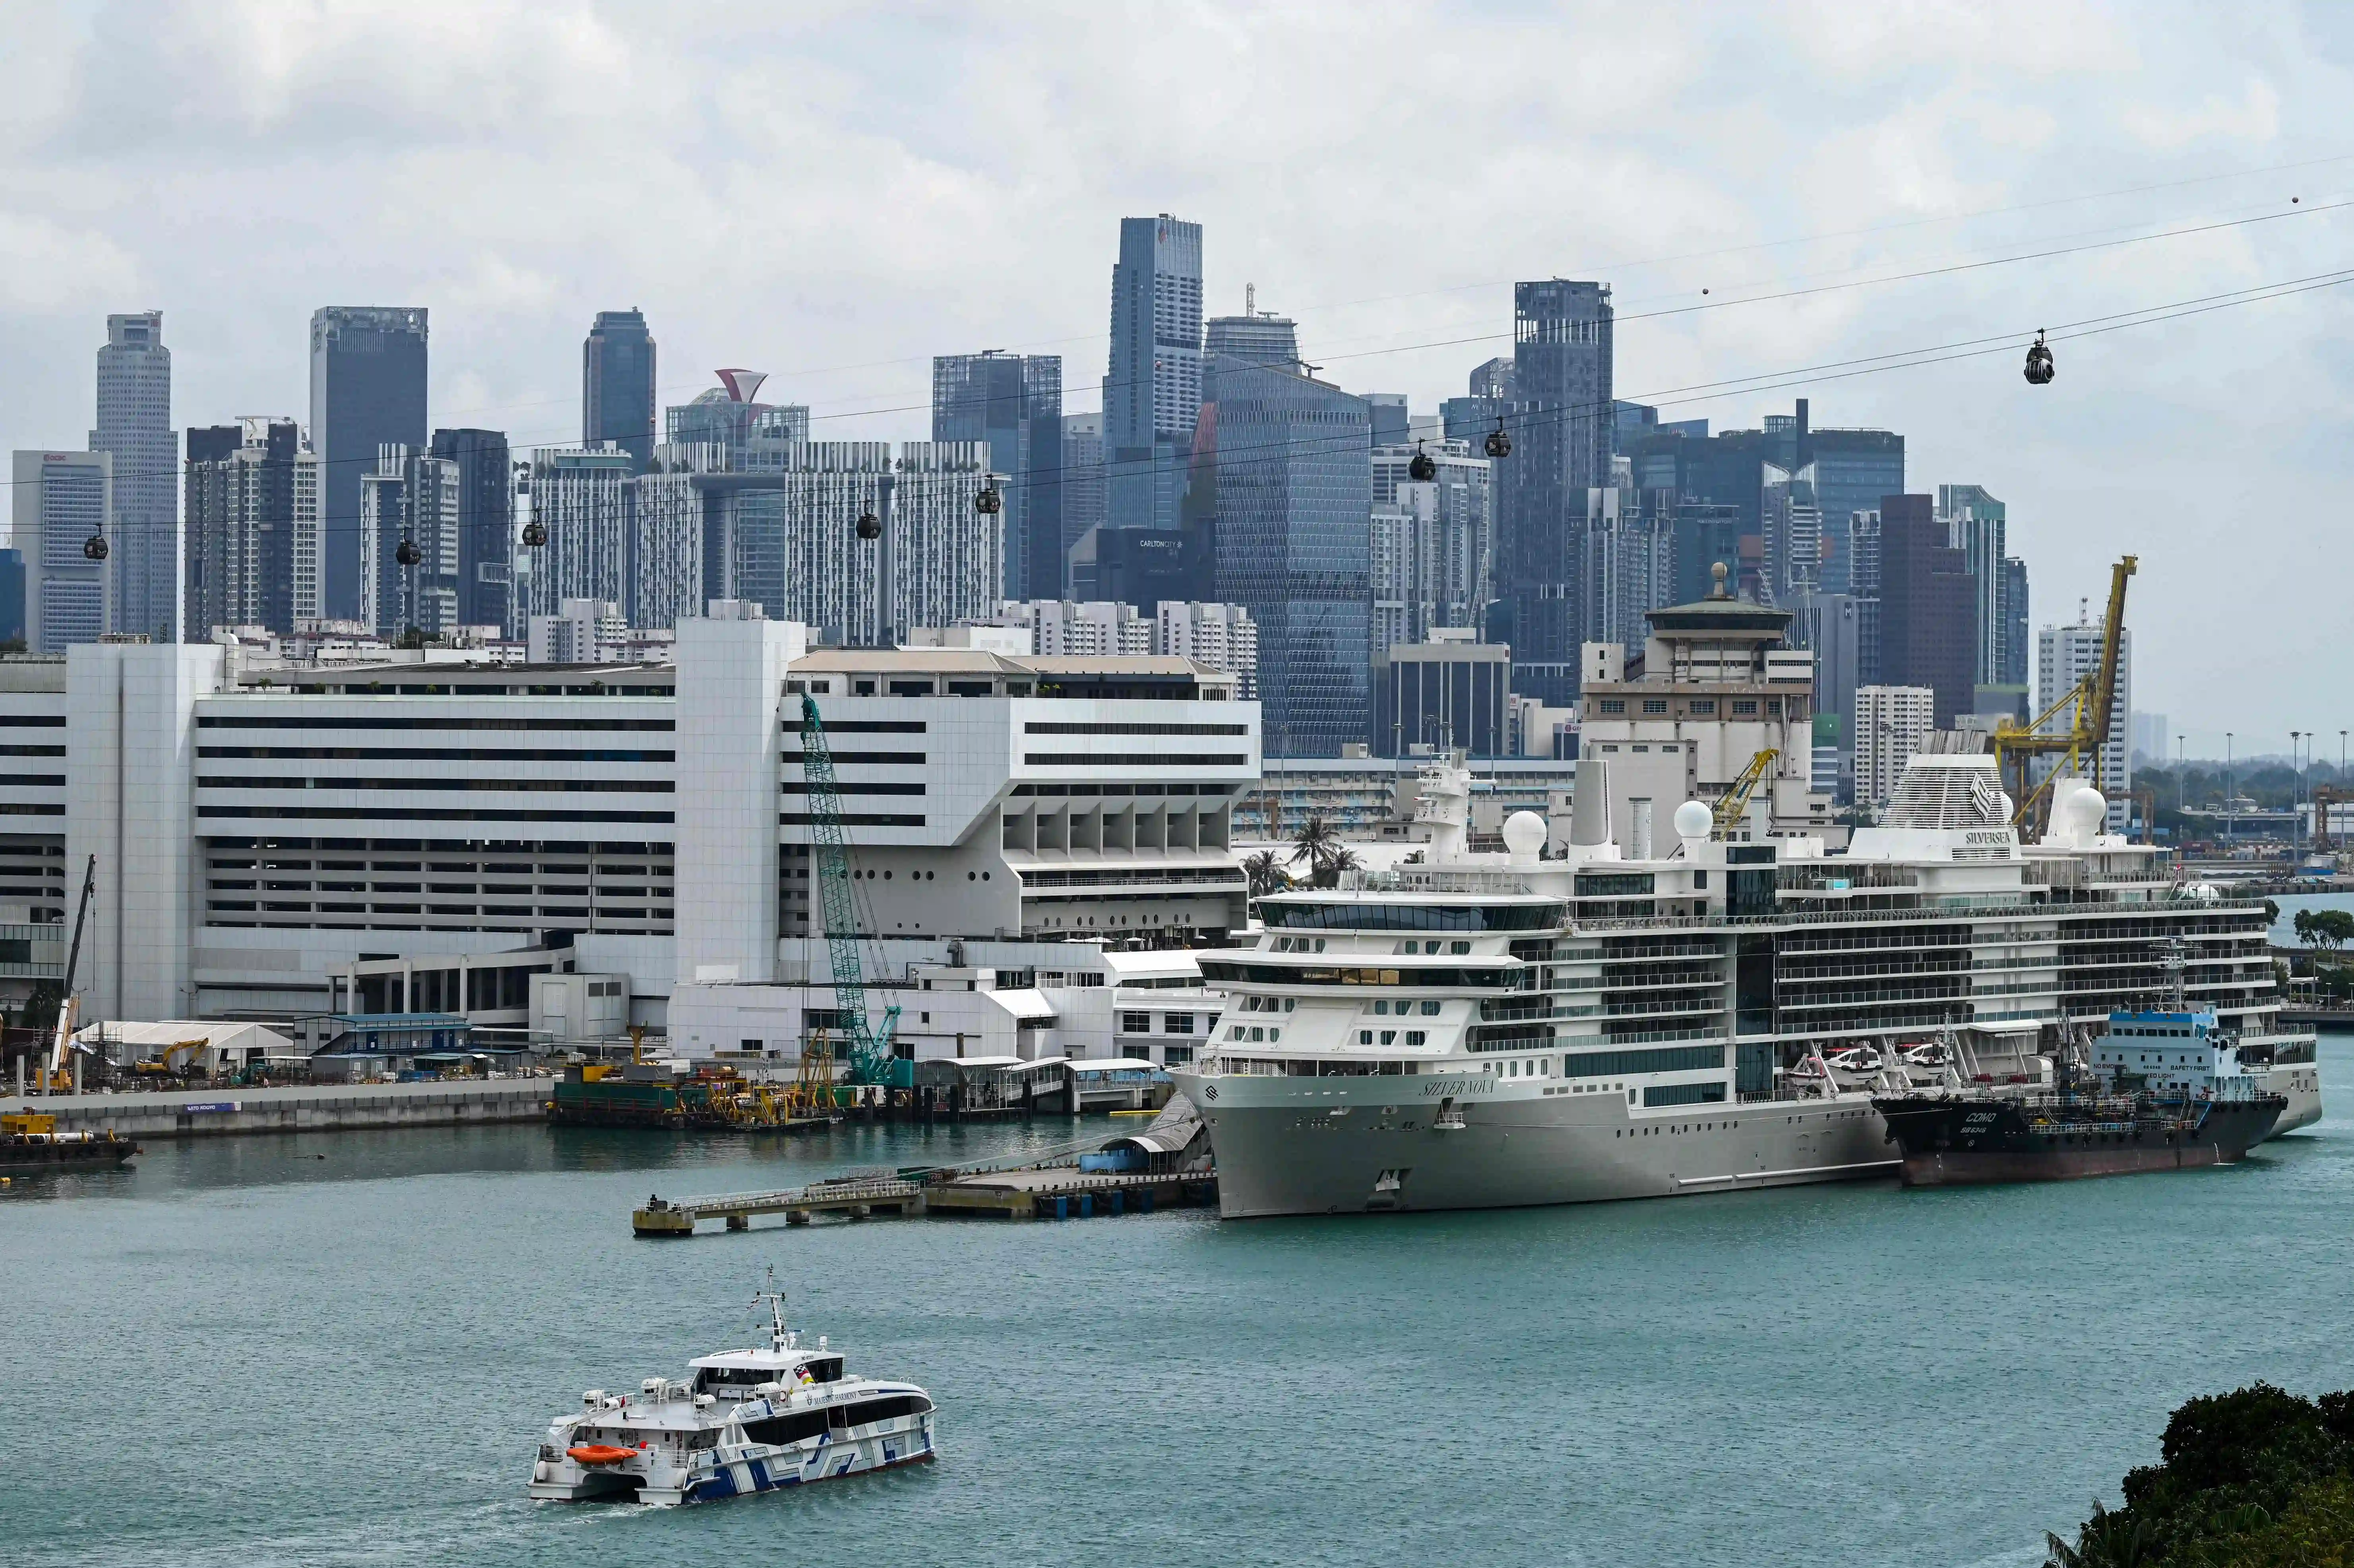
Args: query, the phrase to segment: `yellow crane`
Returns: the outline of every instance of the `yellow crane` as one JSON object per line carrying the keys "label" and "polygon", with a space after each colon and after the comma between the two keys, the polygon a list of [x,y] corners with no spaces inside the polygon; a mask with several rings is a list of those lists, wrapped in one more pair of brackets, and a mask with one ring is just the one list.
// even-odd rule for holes
{"label": "yellow crane", "polygon": [[[2114,565],[2098,662],[2081,680],[2025,727],[2007,718],[1999,725],[1990,741],[1999,773],[2015,803],[2012,824],[2024,828],[2048,807],[2053,781],[2063,775],[2086,777],[2095,789],[2103,788],[2102,763],[2114,712],[2127,582],[2137,570],[2137,557],[2127,554]],[[2040,783],[2029,784],[2032,758],[2054,758],[2054,765]],[[2064,721],[2063,730],[2046,727]]]}
{"label": "yellow crane", "polygon": [[1726,792],[1712,808],[1712,837],[1719,841],[1725,840],[1745,813],[1749,802],[1758,787],[1769,779],[1772,768],[1779,755],[1778,748],[1766,748],[1756,752]]}

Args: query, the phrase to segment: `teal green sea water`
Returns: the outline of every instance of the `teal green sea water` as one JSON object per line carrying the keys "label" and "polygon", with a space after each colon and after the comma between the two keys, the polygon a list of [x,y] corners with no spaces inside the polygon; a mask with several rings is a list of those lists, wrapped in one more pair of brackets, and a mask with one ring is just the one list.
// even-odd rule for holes
{"label": "teal green sea water", "polygon": [[[2041,1531],[2069,1526],[2132,1465],[2153,1461],[2166,1412],[2187,1396],[2264,1377],[2303,1391],[2354,1385],[2349,1298],[2354,1222],[2354,1042],[2324,1040],[2324,1082],[2338,1113],[2228,1171],[1928,1193],[1874,1184],[1486,1214],[1225,1224],[1200,1212],[1052,1224],[876,1221],[639,1243],[626,1215],[648,1193],[744,1190],[862,1165],[976,1157],[1066,1128],[862,1131],[768,1146],[521,1128],[158,1145],[134,1171],[0,1192],[0,1361],[11,1396],[0,1425],[0,1563],[14,1565],[730,1564],[1738,1564],[2037,1563]],[[772,1262],[803,1327],[830,1334],[861,1369],[922,1382],[940,1403],[941,1460],[931,1467],[683,1510],[531,1504],[521,1494],[540,1429],[588,1387],[624,1387],[750,1336],[749,1293]]]}

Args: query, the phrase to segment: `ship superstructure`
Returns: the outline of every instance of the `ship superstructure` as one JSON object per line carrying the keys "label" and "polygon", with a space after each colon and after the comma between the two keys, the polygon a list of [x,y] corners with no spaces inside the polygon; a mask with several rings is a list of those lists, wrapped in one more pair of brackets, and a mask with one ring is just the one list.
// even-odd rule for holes
{"label": "ship superstructure", "polygon": [[[2281,1030],[2262,902],[2176,884],[2165,852],[2103,832],[2105,802],[2086,785],[2061,788],[2047,833],[2022,843],[1991,757],[1950,753],[1913,758],[1883,819],[1835,856],[1813,835],[1719,839],[1711,807],[1689,800],[1674,811],[1675,849],[1647,860],[1621,856],[1606,759],[1582,762],[1567,845],[1545,859],[1546,824],[1529,813],[1507,822],[1505,855],[1462,855],[1459,835],[1435,826],[1424,863],[1260,900],[1263,930],[1253,944],[1203,955],[1203,975],[1231,996],[1214,1049],[1177,1081],[1204,1114],[1219,1164],[1222,1212],[1234,1216],[1550,1203],[1848,1179],[1893,1172],[1899,1156],[1871,1098],[1930,1085],[2037,1084],[2058,1041],[2159,996],[2179,948],[2183,988],[2269,1091],[2287,1096],[2278,1131],[2319,1116],[2313,1036]],[[1426,799],[1452,801],[1452,760],[1435,765]]]}

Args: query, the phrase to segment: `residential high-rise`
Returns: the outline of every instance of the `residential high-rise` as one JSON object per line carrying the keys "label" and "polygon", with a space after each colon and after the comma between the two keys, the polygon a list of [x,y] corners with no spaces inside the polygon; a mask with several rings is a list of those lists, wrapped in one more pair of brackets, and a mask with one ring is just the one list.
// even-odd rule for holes
{"label": "residential high-rise", "polygon": [[931,430],[934,442],[984,441],[991,469],[1002,476],[1001,497],[1006,556],[1003,598],[1059,599],[1068,588],[1062,501],[1063,468],[1062,360],[1059,355],[1020,355],[993,350],[976,355],[937,356],[933,362]]}
{"label": "residential high-rise", "polygon": [[1818,492],[1818,469],[1810,462],[1792,471],[1768,462],[1761,474],[1761,541],[1765,592],[1759,596],[1764,602],[1791,606],[1821,588],[1827,542]]}
{"label": "residential high-rise", "polygon": [[[810,440],[809,410],[804,405],[770,405],[758,400],[766,373],[733,368],[717,371],[720,385],[666,412],[665,444],[679,449],[709,447],[711,455],[695,462],[711,472],[771,472],[794,466],[796,450]],[[705,564],[706,598],[747,600],[772,608],[789,598],[784,504],[775,485],[750,482],[726,490],[713,524],[714,541]]]}
{"label": "residential high-rise", "polygon": [[642,468],[651,462],[656,438],[657,350],[642,313],[633,306],[626,311],[599,311],[584,343],[582,445],[592,449],[610,440],[631,453]]}
{"label": "residential high-rise", "polygon": [[181,554],[178,501],[178,448],[171,413],[171,357],[163,342],[161,311],[107,316],[108,343],[97,351],[96,425],[89,438],[90,450],[112,456],[113,517],[109,531],[114,582],[113,630],[143,633],[156,642],[179,641]]}
{"label": "residential high-rise", "polygon": [[1247,701],[1257,697],[1258,631],[1247,610],[1239,606],[1211,602],[1163,600],[1155,607],[1158,629],[1152,651],[1156,654],[1187,659],[1238,676],[1237,694]]}
{"label": "residential high-rise", "polygon": [[1876,810],[1886,805],[1910,758],[1923,749],[1927,734],[1935,727],[1936,694],[1924,687],[1872,684],[1858,687],[1854,694],[1854,794],[1856,804]]}
{"label": "residential high-rise", "polygon": [[1575,535],[1583,524],[1586,492],[1611,484],[1613,311],[1607,284],[1554,280],[1515,284],[1514,450],[1500,466],[1497,485],[1496,557],[1504,639],[1512,647],[1515,692],[1558,706],[1573,703],[1578,689],[1582,595],[1575,578],[1579,553]]}
{"label": "residential high-rise", "polygon": [[[1491,462],[1460,442],[1447,440],[1413,445],[1379,443],[1378,438],[1371,456],[1373,532],[1372,553],[1375,611],[1373,646],[1376,651],[1394,642],[1420,642],[1436,628],[1475,628],[1480,624],[1483,597],[1490,597],[1492,525]],[[1431,462],[1435,476],[1429,481],[1413,481],[1410,468],[1418,451]]]}
{"label": "residential high-rise", "polygon": [[90,539],[109,536],[107,525],[113,515],[111,453],[17,450],[13,456],[12,544],[25,556],[26,644],[33,653],[62,653],[69,645],[95,641],[109,630],[109,610],[113,583],[113,552],[110,537],[104,561],[91,561],[85,551]]}
{"label": "residential high-rise", "polygon": [[457,618],[459,625],[496,627],[504,631],[518,629],[514,602],[513,567],[516,538],[514,465],[506,436],[501,431],[470,429],[434,430],[429,455],[457,464],[459,514]]}
{"label": "residential high-rise", "polygon": [[[458,627],[461,524],[461,476],[459,463],[401,445],[381,447],[376,471],[362,477],[362,622],[389,639],[414,628],[430,638],[449,635]],[[419,559],[405,566],[398,558],[403,543],[411,546]]]}
{"label": "residential high-rise", "polygon": [[1640,653],[1649,638],[1649,613],[1675,604],[1675,535],[1672,518],[1626,504],[1629,493],[1614,490],[1588,490],[1585,522],[1579,534],[1579,584],[1585,599],[1580,610],[1587,642],[1610,642],[1620,646],[1628,658]]}
{"label": "residential high-rise", "polygon": [[1370,716],[1371,417],[1364,402],[1306,373],[1306,366],[1258,365],[1221,355],[1210,364],[1216,405],[1204,426],[1214,430],[1216,600],[1246,607],[1257,627],[1266,744],[1270,756],[1338,757],[1342,746],[1363,741]]}
{"label": "residential high-rise", "polygon": [[284,635],[320,617],[322,466],[292,418],[249,417],[236,424],[187,429],[185,490],[185,615],[187,641],[204,641],[215,627],[258,626]]}
{"label": "residential high-rise", "polygon": [[[2090,780],[2108,798],[2108,832],[2125,832],[2132,782],[2131,715],[2132,711],[2132,640],[2129,627],[2120,628],[2117,673],[2107,736],[2092,762]],[[2073,625],[2042,627],[2038,637],[2037,703],[2040,710],[2051,707],[2100,666],[2105,629],[2105,614],[2085,609]]]}
{"label": "residential high-rise", "polygon": [[1163,215],[1121,220],[1119,258],[1114,268],[1110,315],[1110,348],[1102,401],[1108,521],[1114,525],[1176,529],[1186,469],[1202,400],[1203,227]]}
{"label": "residential high-rise", "polygon": [[555,616],[567,599],[620,602],[628,597],[630,578],[630,481],[637,465],[633,455],[609,442],[598,448],[543,448],[535,450],[529,482],[533,521],[546,530],[546,544],[531,551],[528,614]]}
{"label": "residential high-rise", "polygon": [[1881,514],[1876,506],[1849,514],[1845,534],[1850,596],[1857,606],[1858,646],[1857,679],[1860,684],[1881,684],[1882,641],[1882,569]]}
{"label": "residential high-rise", "polygon": [[[639,629],[673,629],[681,620],[702,617],[712,599],[744,599],[765,606],[773,601],[737,592],[746,553],[734,548],[733,532],[748,518],[760,518],[767,532],[775,535],[776,492],[713,486],[728,484],[726,450],[712,442],[663,443],[654,448],[649,466],[628,482],[627,588],[621,609],[629,624]],[[766,591],[782,593],[782,582],[771,582]]]}
{"label": "residential high-rise", "polygon": [[323,611],[334,619],[356,619],[360,614],[362,556],[360,506],[364,477],[375,471],[379,449],[389,443],[421,449],[427,444],[428,311],[419,307],[323,307],[314,312],[311,323],[310,434],[323,467]]}
{"label": "residential high-rise", "polygon": [[1880,504],[1880,683],[1890,685],[1927,687],[1935,693],[1935,721],[1939,728],[1951,727],[1957,715],[1974,713],[1977,659],[1975,587],[1963,552],[1947,544],[1947,530],[1928,494],[1884,495]]}

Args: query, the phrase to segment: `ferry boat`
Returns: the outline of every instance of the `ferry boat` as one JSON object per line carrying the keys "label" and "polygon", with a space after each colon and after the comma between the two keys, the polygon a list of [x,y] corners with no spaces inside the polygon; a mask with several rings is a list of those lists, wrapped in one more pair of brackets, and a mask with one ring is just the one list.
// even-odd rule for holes
{"label": "ferry boat", "polygon": [[2280,1130],[2319,1117],[2313,1035],[2281,1030],[2262,902],[2175,883],[2167,853],[2105,832],[2105,802],[2088,785],[2062,779],[2046,834],[2023,843],[1990,756],[1946,753],[1912,758],[1882,819],[1833,855],[1817,835],[1719,837],[1710,806],[1689,800],[1673,813],[1674,849],[1628,858],[1615,840],[1606,758],[1582,759],[1566,843],[1548,855],[1546,821],[1523,811],[1504,824],[1505,854],[1464,853],[1468,776],[1457,758],[1435,762],[1421,779],[1425,862],[1258,900],[1264,927],[1248,945],[1201,955],[1204,980],[1231,996],[1215,1041],[1175,1082],[1205,1118],[1227,1217],[1490,1207],[1702,1193],[1898,1174],[1901,1155],[1874,1101],[1935,1083],[2043,1086],[2063,1035],[2159,995],[2162,950],[2176,940],[2188,951],[2188,982],[2264,1092],[2281,1094]]}
{"label": "ferry boat", "polygon": [[846,1375],[844,1360],[821,1335],[812,1348],[784,1323],[781,1295],[771,1288],[754,1298],[769,1309],[769,1346],[726,1351],[695,1359],[686,1380],[646,1379],[636,1394],[587,1391],[579,1412],[553,1420],[540,1446],[526,1493],[542,1501],[627,1500],[663,1507],[713,1500],[920,1462],[934,1456],[935,1406],[922,1387]]}
{"label": "ferry boat", "polygon": [[1876,1098],[1875,1103],[1903,1154],[1903,1178],[1907,1186],[2064,1179],[2230,1164],[2266,1136],[2287,1104],[2285,1096],[2264,1090],[2235,1046],[2216,1034],[2212,1011],[2187,1009],[2179,999],[2168,1010],[2116,1012],[2084,1065],[2063,1049],[2055,1093],[1952,1090]]}

